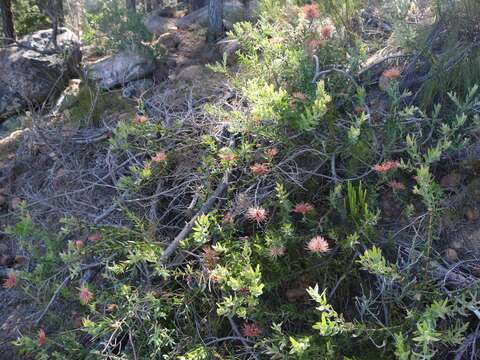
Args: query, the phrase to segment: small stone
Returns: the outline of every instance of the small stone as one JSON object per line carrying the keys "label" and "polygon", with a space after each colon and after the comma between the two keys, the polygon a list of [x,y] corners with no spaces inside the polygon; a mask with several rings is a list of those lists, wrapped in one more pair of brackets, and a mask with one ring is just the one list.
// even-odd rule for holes
{"label": "small stone", "polygon": [[474,222],[480,219],[480,213],[477,209],[473,208],[467,208],[465,212],[465,218],[470,222]]}
{"label": "small stone", "polygon": [[440,183],[441,187],[447,189],[453,189],[459,186],[461,182],[461,175],[458,173],[450,173],[441,178]]}
{"label": "small stone", "polygon": [[447,259],[452,262],[460,260],[459,259],[457,251],[451,248],[447,248],[445,252]]}

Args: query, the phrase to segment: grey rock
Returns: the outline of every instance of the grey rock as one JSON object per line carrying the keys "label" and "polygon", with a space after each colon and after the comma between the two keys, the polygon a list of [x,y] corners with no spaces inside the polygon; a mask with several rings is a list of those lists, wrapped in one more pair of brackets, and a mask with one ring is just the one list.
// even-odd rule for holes
{"label": "grey rock", "polygon": [[141,80],[136,80],[129,83],[122,89],[122,96],[126,98],[137,98],[139,97],[151,88],[153,87],[154,83],[152,79],[139,79]]}
{"label": "grey rock", "polygon": [[74,33],[67,29],[60,28],[57,40],[59,52],[56,52],[51,43],[51,30],[38,31],[19,40],[17,44],[0,49],[0,119],[4,119],[24,109],[41,104],[51,96],[63,90],[68,80],[74,73],[79,71],[79,64],[81,60],[80,42]]}
{"label": "grey rock", "polygon": [[177,19],[172,18],[163,16],[162,10],[156,10],[158,11],[153,11],[146,16],[144,20],[144,24],[147,29],[152,33],[157,35],[161,35],[170,31],[178,29],[176,23]]}
{"label": "grey rock", "polygon": [[[241,1],[234,0],[224,1],[224,22],[228,24],[234,24],[238,22],[248,20],[252,18],[252,10],[255,6],[255,2],[251,1],[249,6],[245,7]],[[208,27],[208,6],[205,6],[177,20],[176,26],[180,29],[184,29],[197,26],[200,27]]]}
{"label": "grey rock", "polygon": [[125,84],[133,80],[143,78],[151,74],[155,71],[157,65],[154,56],[146,48],[138,46],[133,46],[122,50],[116,54],[100,60],[89,66],[87,70],[87,75],[88,79],[99,82],[100,86],[105,89],[109,89],[121,85]]}

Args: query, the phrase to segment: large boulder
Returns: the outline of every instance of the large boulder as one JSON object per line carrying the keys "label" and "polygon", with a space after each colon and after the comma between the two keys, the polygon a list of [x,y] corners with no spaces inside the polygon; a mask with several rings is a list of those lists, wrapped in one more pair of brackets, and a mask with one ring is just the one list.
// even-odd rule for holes
{"label": "large boulder", "polygon": [[[232,24],[251,19],[252,15],[252,11],[255,7],[256,1],[249,1],[247,8],[242,1],[234,0],[228,0],[224,2],[224,22]],[[208,27],[208,6],[205,6],[177,20],[176,24],[179,29],[185,29],[191,27]]]}
{"label": "large boulder", "polygon": [[24,109],[41,104],[56,93],[61,92],[66,85],[69,78],[76,72],[78,77],[78,67],[81,60],[80,43],[78,37],[68,29],[60,28],[58,33],[57,42],[58,48],[54,49],[51,40],[52,30],[38,31],[19,40],[17,44],[0,49],[0,121]]}
{"label": "large boulder", "polygon": [[90,65],[87,71],[87,77],[91,80],[98,81],[101,87],[105,89],[109,89],[121,85],[123,85],[131,81],[149,76],[154,72],[157,66],[154,56],[146,48],[138,46],[132,46],[122,50],[118,53],[100,60]]}
{"label": "large boulder", "polygon": [[176,23],[177,19],[165,16],[163,10],[159,9],[151,12],[145,17],[144,22],[145,27],[152,33],[157,35],[161,35],[163,34],[177,29]]}

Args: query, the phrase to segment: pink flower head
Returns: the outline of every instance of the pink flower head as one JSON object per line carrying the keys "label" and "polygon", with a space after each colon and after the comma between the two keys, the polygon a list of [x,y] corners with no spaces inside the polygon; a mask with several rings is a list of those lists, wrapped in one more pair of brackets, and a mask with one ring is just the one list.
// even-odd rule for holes
{"label": "pink flower head", "polygon": [[92,300],[93,300],[94,295],[93,294],[87,287],[83,286],[80,289],[79,298],[82,305],[86,305],[87,304]]}
{"label": "pink flower head", "polygon": [[118,305],[114,303],[111,303],[107,305],[106,310],[109,312],[113,312],[118,309]]}
{"label": "pink flower head", "polygon": [[235,154],[226,152],[225,153],[221,153],[217,156],[221,159],[220,160],[228,162],[232,162],[236,159]]}
{"label": "pink flower head", "polygon": [[134,122],[137,124],[142,124],[147,122],[148,120],[146,116],[140,115],[136,115]]}
{"label": "pink flower head", "polygon": [[324,237],[320,236],[314,236],[308,243],[306,248],[311,252],[324,254],[329,252],[330,250],[328,242],[326,241]]}
{"label": "pink flower head", "polygon": [[232,213],[230,212],[226,212],[223,217],[222,222],[222,224],[227,225],[233,224],[234,222],[234,217]]}
{"label": "pink flower head", "polygon": [[151,158],[152,162],[156,163],[160,163],[165,161],[167,157],[165,152],[161,151],[162,152],[158,152]]}
{"label": "pink flower head", "polygon": [[379,173],[385,173],[391,170],[398,168],[400,165],[401,164],[397,161],[386,161],[386,162],[373,166],[373,170]]}
{"label": "pink flower head", "polygon": [[314,211],[314,206],[309,203],[303,202],[299,202],[301,203],[296,204],[294,210],[293,208],[293,212],[305,215],[310,212]]}
{"label": "pink flower head", "polygon": [[102,238],[102,237],[101,233],[97,232],[97,233],[92,234],[88,236],[88,240],[93,242],[97,242],[101,240]]}
{"label": "pink flower head", "polygon": [[382,75],[383,76],[389,79],[395,79],[401,76],[401,73],[399,69],[395,68],[392,68],[385,70]]}
{"label": "pink flower head", "polygon": [[255,175],[264,175],[271,171],[270,170],[268,166],[266,164],[256,163],[254,165],[250,166],[250,168],[251,172]]}
{"label": "pink flower head", "polygon": [[326,40],[331,38],[332,35],[335,30],[335,27],[332,25],[324,25],[320,30],[320,35],[322,40]]}
{"label": "pink flower head", "polygon": [[4,280],[3,285],[4,288],[9,289],[14,288],[17,284],[17,277],[16,272],[12,271],[6,276],[8,277]]}
{"label": "pink flower head", "polygon": [[85,244],[83,240],[75,240],[74,243],[74,245],[77,250],[81,250],[83,248]]}
{"label": "pink flower head", "polygon": [[267,220],[267,214],[266,210],[260,207],[252,207],[247,210],[247,218],[252,221],[256,221],[258,224]]}
{"label": "pink flower head", "polygon": [[44,330],[42,329],[41,328],[38,332],[38,343],[40,347],[44,345],[46,340],[46,335]]}
{"label": "pink flower head", "polygon": [[257,325],[254,323],[245,323],[242,328],[242,334],[246,337],[255,337],[259,336],[262,332],[261,328]]}
{"label": "pink flower head", "polygon": [[303,11],[305,19],[311,21],[315,19],[319,18],[320,14],[319,8],[317,4],[311,4],[303,6]]}
{"label": "pink flower head", "polygon": [[272,258],[276,259],[276,258],[284,255],[286,251],[285,247],[272,247],[270,248],[269,249],[269,254]]}
{"label": "pink flower head", "polygon": [[325,44],[325,42],[324,40],[316,39],[311,39],[306,42],[307,50],[311,52],[321,47]]}
{"label": "pink flower head", "polygon": [[278,155],[279,151],[278,148],[274,147],[269,149],[268,149],[264,152],[264,156],[267,158],[271,159]]}
{"label": "pink flower head", "polygon": [[405,190],[405,188],[406,188],[404,184],[395,180],[392,180],[388,182],[389,186],[394,190],[399,191]]}

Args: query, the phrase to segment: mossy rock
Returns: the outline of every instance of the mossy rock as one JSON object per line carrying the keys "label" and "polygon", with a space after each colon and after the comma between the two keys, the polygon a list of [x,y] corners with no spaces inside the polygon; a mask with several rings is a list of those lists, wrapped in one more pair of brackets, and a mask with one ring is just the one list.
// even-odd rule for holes
{"label": "mossy rock", "polygon": [[135,106],[136,102],[122,97],[121,90],[104,91],[98,90],[93,85],[86,85],[82,86],[78,95],[78,103],[67,112],[71,121],[85,125],[89,123],[100,124],[103,117],[116,113],[130,113],[133,119],[136,113]]}

